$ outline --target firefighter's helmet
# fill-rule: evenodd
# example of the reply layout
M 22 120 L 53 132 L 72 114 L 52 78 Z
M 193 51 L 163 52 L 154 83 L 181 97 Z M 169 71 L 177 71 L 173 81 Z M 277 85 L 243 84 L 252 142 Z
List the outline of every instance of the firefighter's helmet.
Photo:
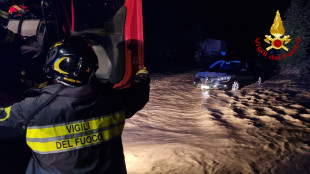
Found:
M 48 77 L 56 80 L 68 85 L 79 86 L 87 83 L 90 79 L 95 73 L 98 68 L 98 60 L 96 55 L 92 47 L 86 40 L 81 37 L 68 37 L 63 40 L 55 44 L 51 47 L 49 51 L 46 59 L 46 63 L 44 66 L 44 70 Z

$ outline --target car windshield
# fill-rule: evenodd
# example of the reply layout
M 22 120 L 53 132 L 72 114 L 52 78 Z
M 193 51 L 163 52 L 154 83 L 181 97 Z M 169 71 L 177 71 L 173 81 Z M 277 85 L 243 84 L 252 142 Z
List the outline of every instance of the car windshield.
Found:
M 222 61 L 218 61 L 214 63 L 210 66 L 208 70 L 213 71 L 220 71 L 222 64 L 226 61 L 220 60 Z
M 217 72 L 221 72 L 234 71 L 238 70 L 241 64 L 241 61 L 218 61 L 216 62 L 209 67 L 209 70 L 212 71 Z

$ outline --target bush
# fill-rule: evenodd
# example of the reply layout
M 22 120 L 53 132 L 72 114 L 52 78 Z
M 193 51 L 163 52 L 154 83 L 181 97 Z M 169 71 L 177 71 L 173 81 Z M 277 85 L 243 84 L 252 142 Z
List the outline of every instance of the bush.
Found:
M 290 8 L 284 13 L 283 23 L 285 30 L 285 35 L 290 35 L 291 41 L 286 45 L 289 49 L 289 51 L 281 50 L 282 56 L 284 53 L 288 54 L 295 46 L 297 38 L 300 38 L 300 43 L 295 53 L 291 56 L 281 60 L 280 62 L 280 73 L 282 68 L 285 72 L 285 68 L 289 68 L 293 72 L 297 72 L 297 69 L 299 69 L 299 72 L 309 69 L 310 65 L 309 61 L 310 59 L 309 53 L 310 33 L 310 2 L 305 0 L 292 0 Z
M 309 74 L 310 72 L 310 58 L 308 57 L 307 59 L 302 62 L 297 64 L 281 63 L 279 65 L 278 70 L 278 74 L 285 75 L 290 75 L 305 74 Z

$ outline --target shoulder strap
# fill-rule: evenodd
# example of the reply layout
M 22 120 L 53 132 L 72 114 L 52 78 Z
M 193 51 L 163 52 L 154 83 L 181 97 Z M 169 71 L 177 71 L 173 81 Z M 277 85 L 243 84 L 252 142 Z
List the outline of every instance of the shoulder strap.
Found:
M 30 120 L 37 114 L 48 104 L 65 88 L 65 86 L 61 84 L 60 88 L 49 98 L 34 111 L 29 118 L 31 118 L 28 120 Z
M 100 98 L 102 94 L 102 91 L 98 92 L 98 95 L 97 95 L 95 103 L 90 113 L 91 116 L 93 116 L 93 113 L 94 115 L 96 108 L 97 110 L 98 105 L 98 101 Z

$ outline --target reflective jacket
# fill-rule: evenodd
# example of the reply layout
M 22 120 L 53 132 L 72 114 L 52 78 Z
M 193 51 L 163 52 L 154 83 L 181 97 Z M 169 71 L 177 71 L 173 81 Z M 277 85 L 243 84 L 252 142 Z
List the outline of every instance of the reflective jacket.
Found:
M 9 9 L 12 4 L 11 0 L 0 0 L 0 25 L 6 25 L 7 21 L 8 21 L 9 13 L 8 14 Z
M 26 136 L 27 145 L 32 149 L 33 153 L 32 157 L 28 165 L 26 173 L 36 174 L 41 173 L 50 173 L 54 174 L 61 173 L 109 173 L 113 174 L 126 173 L 122 143 L 121 137 L 125 122 L 125 119 L 130 117 L 147 103 L 149 92 L 149 82 L 145 81 L 139 81 L 139 83 L 134 83 L 129 89 L 117 91 L 109 87 L 101 86 L 97 89 L 89 85 L 85 85 L 80 87 L 66 87 L 50 102 L 37 113 L 33 116 L 34 111 L 38 108 L 54 94 L 63 84 L 56 84 L 45 87 L 40 91 L 40 95 L 28 98 L 7 108 L 0 109 L 0 126 L 6 126 L 13 127 Z

